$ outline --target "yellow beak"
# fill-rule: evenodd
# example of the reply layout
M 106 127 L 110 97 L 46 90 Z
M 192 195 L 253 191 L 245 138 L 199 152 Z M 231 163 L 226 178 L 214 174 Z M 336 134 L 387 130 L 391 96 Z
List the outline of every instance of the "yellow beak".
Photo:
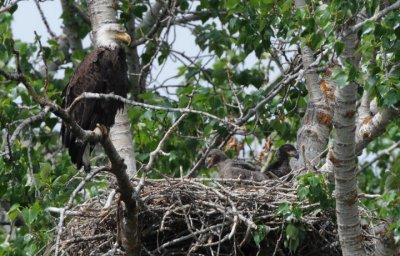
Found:
M 130 45 L 132 40 L 131 39 L 131 38 L 128 33 L 124 32 L 117 32 L 115 38 L 120 41 L 125 43 L 129 46 Z

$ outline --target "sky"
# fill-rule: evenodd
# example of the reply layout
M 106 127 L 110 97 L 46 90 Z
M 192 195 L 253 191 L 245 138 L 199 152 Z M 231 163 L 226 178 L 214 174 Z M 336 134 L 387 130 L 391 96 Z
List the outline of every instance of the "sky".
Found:
M 34 30 L 42 37 L 44 43 L 51 37 L 47 31 L 45 26 L 41 18 L 38 10 L 33 0 L 29 1 L 22 1 L 18 3 L 18 8 L 14 14 L 12 26 L 13 34 L 15 39 L 19 39 L 26 42 L 34 42 Z M 55 34 L 59 35 L 62 31 L 61 27 L 62 21 L 60 17 L 62 12 L 60 1 L 50 1 L 40 2 L 40 5 L 47 19 L 51 29 Z

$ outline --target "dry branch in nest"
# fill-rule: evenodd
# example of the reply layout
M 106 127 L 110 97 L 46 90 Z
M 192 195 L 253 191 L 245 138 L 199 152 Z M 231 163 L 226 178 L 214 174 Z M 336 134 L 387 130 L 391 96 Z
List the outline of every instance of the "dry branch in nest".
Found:
M 336 229 L 336 225 L 332 221 L 335 211 L 319 210 L 319 204 L 312 204 L 297 201 L 296 191 L 290 184 L 276 180 L 270 180 L 259 182 L 231 180 L 220 181 L 208 179 L 170 179 L 168 180 L 146 180 L 145 185 L 138 199 L 140 230 L 142 246 L 142 255 L 317 255 L 341 255 Z M 61 236 L 60 251 L 65 255 L 96 255 L 108 253 L 112 255 L 125 255 L 118 245 L 118 226 L 122 218 L 121 213 L 121 205 L 118 198 L 106 215 L 101 211 L 102 205 L 98 200 L 93 200 L 75 208 L 75 216 L 70 219 Z M 290 252 L 284 245 L 285 235 L 282 231 L 287 223 L 277 213 L 278 206 L 285 202 L 291 204 L 296 204 L 303 212 L 303 218 L 293 223 L 304 228 L 300 244 L 295 252 Z M 265 238 L 257 245 L 252 237 L 265 232 Z

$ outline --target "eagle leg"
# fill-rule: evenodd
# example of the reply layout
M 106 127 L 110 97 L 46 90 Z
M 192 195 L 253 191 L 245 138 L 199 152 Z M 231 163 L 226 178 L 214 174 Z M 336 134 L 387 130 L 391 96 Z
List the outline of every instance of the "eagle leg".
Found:
M 85 172 L 88 173 L 91 171 L 90 160 L 90 145 L 88 142 L 85 147 L 84 152 L 82 156 L 82 161 L 84 169 Z

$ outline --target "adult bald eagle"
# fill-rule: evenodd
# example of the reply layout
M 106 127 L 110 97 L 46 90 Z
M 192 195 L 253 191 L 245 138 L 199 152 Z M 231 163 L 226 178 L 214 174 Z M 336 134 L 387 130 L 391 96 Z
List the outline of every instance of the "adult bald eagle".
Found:
M 130 37 L 120 25 L 114 24 L 108 24 L 100 27 L 97 33 L 96 42 L 97 48 L 87 55 L 75 70 L 74 74 L 68 84 L 63 91 L 63 107 L 67 109 L 78 96 L 84 92 L 101 93 L 113 93 L 126 98 L 128 86 L 126 56 L 124 50 L 119 43 L 125 42 L 129 45 L 131 41 Z M 123 103 L 115 100 L 93 99 L 86 99 L 79 102 L 70 113 L 71 117 L 85 130 L 94 130 L 97 124 L 101 124 L 109 128 L 114 124 L 116 112 L 123 107 Z M 94 146 L 78 140 L 67 125 L 63 123 L 61 129 L 62 142 L 67 148 L 72 161 L 80 169 L 83 165 L 86 172 L 90 171 L 89 155 Z
M 206 160 L 206 164 L 207 168 L 213 167 L 214 166 L 218 168 L 220 178 L 227 179 L 239 179 L 237 178 L 248 180 L 261 181 L 267 179 L 267 176 L 263 173 L 260 172 L 260 168 L 249 163 L 244 161 L 236 160 L 229 159 L 221 150 L 217 149 L 212 149 L 207 156 Z

